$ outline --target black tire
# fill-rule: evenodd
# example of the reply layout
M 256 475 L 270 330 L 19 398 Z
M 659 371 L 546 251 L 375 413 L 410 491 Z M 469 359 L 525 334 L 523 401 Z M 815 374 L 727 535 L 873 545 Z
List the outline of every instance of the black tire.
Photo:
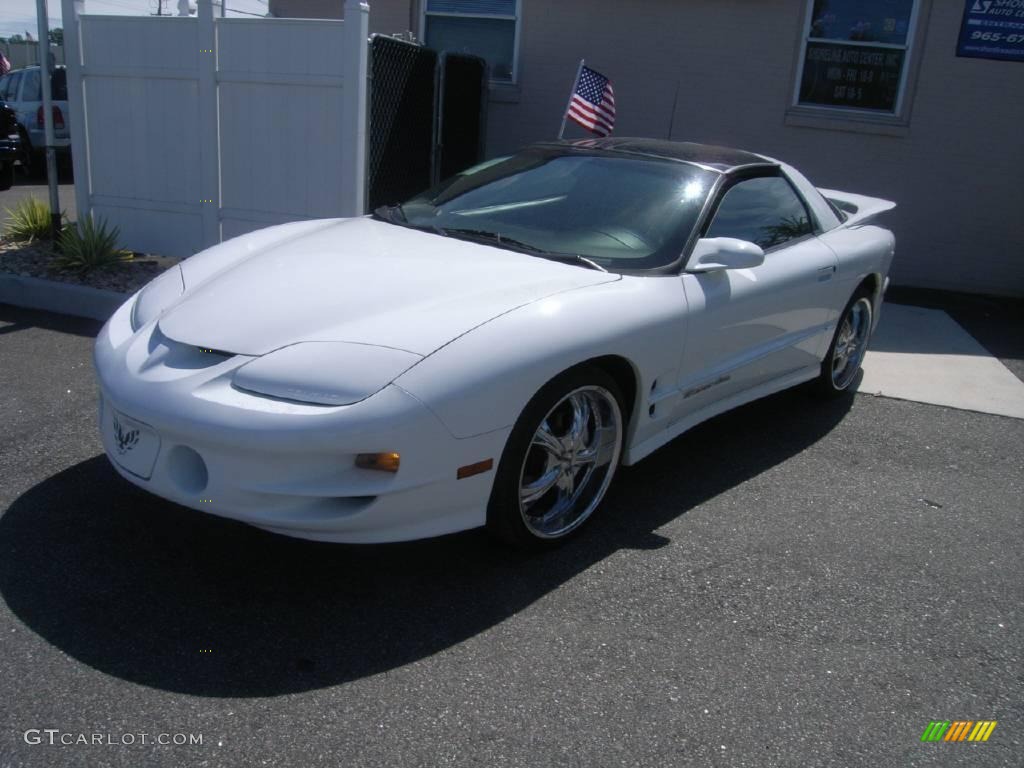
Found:
M 839 397 L 850 392 L 860 377 L 863 357 L 870 339 L 874 320 L 874 306 L 872 300 L 872 292 L 865 286 L 861 286 L 852 296 L 840 316 L 827 353 L 821 365 L 821 371 L 813 386 L 818 394 L 825 397 Z M 853 352 L 846 355 L 846 365 L 837 373 L 837 367 L 842 365 L 842 354 L 837 359 L 837 352 L 848 323 L 856 336 L 860 332 L 852 327 L 861 323 L 867 324 L 862 337 L 859 337 Z
M 596 366 L 580 366 L 558 376 L 541 388 L 525 407 L 512 430 L 499 463 L 488 506 L 487 527 L 491 534 L 504 542 L 520 548 L 543 549 L 557 546 L 576 533 L 598 508 L 619 463 L 628 419 L 620 388 L 609 374 Z M 546 434 L 567 441 L 571 440 L 570 431 L 561 437 L 559 423 L 565 421 L 565 410 L 581 399 L 588 402 L 587 433 L 593 445 L 565 449 L 568 454 L 560 471 L 551 462 L 551 453 L 534 441 L 546 421 L 551 428 Z M 545 462 L 546 470 L 537 482 L 556 472 L 562 480 L 552 485 L 547 493 L 529 502 L 531 513 L 527 512 L 521 500 L 522 485 L 538 460 Z M 556 507 L 568 510 L 564 515 L 554 514 L 551 530 L 541 532 L 547 516 L 536 512 L 550 501 L 552 513 L 557 513 Z M 576 503 L 569 503 L 563 493 L 562 481 L 568 484 L 579 482 L 578 488 L 568 492 L 568 499 L 576 498 Z M 577 449 L 580 457 L 589 452 L 595 455 L 592 472 L 586 459 L 577 465 Z M 613 441 L 608 429 L 612 423 L 617 424 Z M 559 530 L 555 521 L 566 521 L 566 530 Z M 571 411 L 574 423 L 579 420 L 576 411 Z M 570 524 L 573 514 L 583 515 Z
M 14 161 L 10 161 L 0 165 L 0 191 L 4 191 L 10 189 L 14 183 Z

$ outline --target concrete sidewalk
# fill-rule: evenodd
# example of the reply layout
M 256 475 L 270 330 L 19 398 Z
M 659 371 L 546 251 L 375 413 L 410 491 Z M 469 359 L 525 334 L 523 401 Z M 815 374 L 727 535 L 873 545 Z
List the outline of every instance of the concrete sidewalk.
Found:
M 944 311 L 887 303 L 863 364 L 864 374 L 858 388 L 859 392 L 992 414 L 1024 419 L 1024 383 L 948 315 Z

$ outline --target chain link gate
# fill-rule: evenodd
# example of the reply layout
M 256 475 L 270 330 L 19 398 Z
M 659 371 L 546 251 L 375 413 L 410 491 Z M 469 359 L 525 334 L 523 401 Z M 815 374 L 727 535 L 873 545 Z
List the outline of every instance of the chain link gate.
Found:
M 459 54 L 443 54 L 416 44 L 385 36 L 374 35 L 370 42 L 371 91 L 370 95 L 367 176 L 367 199 L 369 209 L 406 200 L 437 182 L 478 162 L 482 156 L 486 106 L 487 68 L 483 58 Z
M 371 72 L 370 119 L 368 142 L 368 205 L 371 210 L 381 205 L 401 202 L 431 186 L 437 93 L 437 52 L 415 44 L 376 34 L 370 41 Z
M 441 54 L 439 65 L 440 103 L 438 114 L 439 155 L 435 164 L 434 183 L 447 178 L 480 162 L 483 158 L 487 99 L 488 70 L 485 60 L 476 56 L 446 52 Z

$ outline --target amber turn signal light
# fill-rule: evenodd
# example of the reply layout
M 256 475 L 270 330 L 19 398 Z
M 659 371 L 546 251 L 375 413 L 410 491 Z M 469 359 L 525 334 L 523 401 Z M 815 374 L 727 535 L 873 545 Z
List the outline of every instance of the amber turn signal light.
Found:
M 491 470 L 493 466 L 493 459 L 489 459 L 461 467 L 457 469 L 457 479 L 462 479 Z
M 362 453 L 357 455 L 355 462 L 356 466 L 361 468 L 389 472 L 394 473 L 398 471 L 400 464 L 400 454 L 395 452 L 384 452 L 380 453 Z

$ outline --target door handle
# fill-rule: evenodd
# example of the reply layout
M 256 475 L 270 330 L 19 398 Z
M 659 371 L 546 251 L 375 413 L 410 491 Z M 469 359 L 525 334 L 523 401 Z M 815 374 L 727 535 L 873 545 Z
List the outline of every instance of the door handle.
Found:
M 836 265 L 830 265 L 818 269 L 817 274 L 817 280 L 820 282 L 830 280 L 836 271 Z

